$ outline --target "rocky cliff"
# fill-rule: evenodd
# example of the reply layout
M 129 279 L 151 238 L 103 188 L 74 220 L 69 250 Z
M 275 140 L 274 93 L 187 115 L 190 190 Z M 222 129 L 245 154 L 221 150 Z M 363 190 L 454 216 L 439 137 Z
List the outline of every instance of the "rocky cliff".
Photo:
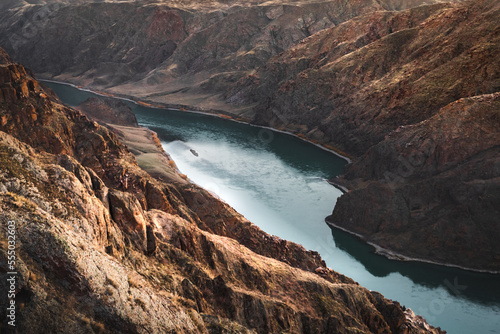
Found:
M 347 168 L 346 174 L 334 181 L 353 190 L 342 196 L 339 200 L 332 215 L 327 220 L 331 223 L 363 236 L 367 241 L 383 247 L 387 250 L 412 257 L 484 270 L 499 270 L 500 248 L 497 242 L 500 231 L 500 134 L 498 130 L 500 125 L 500 92 L 461 99 L 442 108 L 431 118 L 416 124 L 400 128 L 390 133 L 383 141 L 372 147 L 359 159 Z
M 0 269 L 4 274 L 14 269 L 7 267 L 7 232 L 9 221 L 15 224 L 16 248 L 15 271 L 16 332 L 23 333 L 242 333 L 293 332 L 316 333 L 439 333 L 421 318 L 377 293 L 364 289 L 350 279 L 327 268 L 319 256 L 295 244 L 269 236 L 205 191 L 187 182 L 167 183 L 152 177 L 138 166 L 133 156 L 112 132 L 92 121 L 78 111 L 66 107 L 41 89 L 31 73 L 13 61 L 0 49 L 0 184 L 1 256 Z M 6 299 L 1 298 L 1 317 L 5 321 Z M 6 280 L 1 280 L 2 291 L 8 291 Z M 11 329 L 4 321 L 2 331 Z

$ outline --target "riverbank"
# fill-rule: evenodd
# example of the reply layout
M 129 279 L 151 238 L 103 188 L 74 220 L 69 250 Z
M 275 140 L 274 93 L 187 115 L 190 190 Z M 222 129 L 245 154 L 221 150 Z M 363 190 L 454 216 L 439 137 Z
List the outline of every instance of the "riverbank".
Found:
M 130 95 L 124 94 L 109 93 L 105 91 L 88 88 L 74 83 L 54 80 L 44 78 L 44 75 L 41 76 L 40 82 L 51 82 L 66 85 L 104 97 L 110 97 L 119 99 L 133 103 L 140 106 L 158 109 L 168 109 L 181 111 L 185 112 L 202 114 L 225 119 L 272 131 L 278 132 L 290 135 L 312 144 L 345 160 L 349 163 L 351 163 L 354 157 L 334 147 L 327 143 L 323 143 L 317 140 L 311 139 L 300 133 L 285 129 L 278 129 L 270 127 L 253 124 L 251 119 L 243 117 L 241 115 L 218 109 L 211 109 L 179 104 L 172 104 L 148 100 L 138 98 Z
M 188 183 L 186 175 L 180 173 L 175 164 L 167 152 L 164 151 L 158 138 L 155 132 L 144 127 L 137 127 L 125 126 L 107 123 L 107 126 L 117 135 L 121 142 L 125 144 L 134 155 L 139 167 L 146 171 L 152 176 L 163 181 L 184 184 Z
M 391 260 L 399 261 L 412 262 L 416 262 L 436 265 L 468 271 L 473 272 L 480 273 L 493 274 L 495 275 L 500 274 L 500 271 L 495 271 L 475 269 L 447 263 L 443 263 L 424 259 L 406 256 L 396 252 L 390 250 L 380 246 L 373 242 L 367 241 L 365 236 L 359 233 L 354 232 L 348 229 L 328 221 L 328 216 L 324 219 L 328 226 L 345 232 L 358 238 L 363 242 L 373 247 L 373 252 L 377 254 L 385 257 Z

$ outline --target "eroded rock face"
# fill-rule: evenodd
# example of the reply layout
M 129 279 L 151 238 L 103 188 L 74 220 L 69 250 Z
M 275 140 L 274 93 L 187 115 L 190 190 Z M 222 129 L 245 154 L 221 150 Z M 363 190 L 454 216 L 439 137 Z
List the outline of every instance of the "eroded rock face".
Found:
M 367 290 L 345 277 L 325 267 L 319 256 L 287 241 L 273 239 L 228 207 L 194 185 L 160 182 L 139 168 L 131 154 L 107 129 L 91 121 L 79 112 L 62 106 L 58 100 L 45 94 L 32 76 L 1 52 L 0 73 L 4 73 L 2 87 L 12 89 L 12 99 L 0 101 L 0 117 L 6 120 L 0 128 L 0 172 L 1 270 L 6 273 L 6 240 L 8 220 L 16 223 L 17 261 L 16 293 L 18 330 L 22 332 L 88 333 L 93 332 L 120 333 L 265 333 L 282 331 L 316 333 L 440 333 L 411 313 L 405 313 L 399 304 Z M 5 319 L 6 299 L 2 299 L 0 316 Z M 46 144 L 58 139 L 60 146 Z M 7 283 L 4 279 L 0 284 L 4 292 Z
M 369 149 L 359 160 L 347 167 L 346 174 L 336 181 L 353 189 L 341 197 L 329 221 L 337 225 L 365 236 L 367 240 L 397 253 L 413 257 L 484 270 L 500 270 L 500 247 L 496 241 L 500 233 L 500 152 L 498 148 L 500 141 L 500 92 L 458 100 L 441 109 L 437 114 L 425 121 L 411 126 L 402 127 L 390 133 L 385 140 Z

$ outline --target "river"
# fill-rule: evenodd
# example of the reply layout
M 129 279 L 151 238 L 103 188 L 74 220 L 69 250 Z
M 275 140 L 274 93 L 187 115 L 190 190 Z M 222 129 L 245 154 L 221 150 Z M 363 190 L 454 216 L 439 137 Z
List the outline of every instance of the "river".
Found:
M 306 248 L 318 251 L 329 267 L 354 279 L 366 288 L 381 292 L 385 297 L 396 300 L 424 317 L 431 324 L 452 333 L 500 333 L 500 275 L 472 272 L 455 268 L 416 262 L 404 262 L 391 260 L 373 253 L 373 248 L 350 234 L 326 226 L 324 218 L 331 213 L 337 198 L 341 195 L 340 191 L 328 184 L 325 179 L 341 174 L 346 161 L 323 149 L 293 136 L 208 115 L 172 110 L 150 108 L 128 102 L 132 108 L 140 124 L 157 132 L 164 148 L 172 156 L 180 170 L 194 182 L 214 193 L 266 232 L 301 244 Z M 72 86 L 48 82 L 43 82 L 57 93 L 63 102 L 74 107 L 95 94 Z

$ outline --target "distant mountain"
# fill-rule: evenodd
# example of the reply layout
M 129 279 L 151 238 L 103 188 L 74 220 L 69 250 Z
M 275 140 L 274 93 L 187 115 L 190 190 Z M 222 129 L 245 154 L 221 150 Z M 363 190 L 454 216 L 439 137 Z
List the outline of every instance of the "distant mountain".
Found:
M 273 58 L 225 95 L 228 100 L 243 103 L 258 103 L 256 121 L 278 127 L 283 125 L 320 141 L 329 143 L 353 155 L 359 155 L 400 126 L 417 123 L 430 117 L 447 104 L 460 98 L 500 91 L 500 46 L 498 32 L 500 28 L 498 1 L 474 1 L 465 5 L 444 5 L 424 6 L 401 12 L 378 12 L 358 17 L 334 28 L 326 29 Z
M 175 104 L 195 105 L 203 108 L 230 109 L 219 96 L 226 88 L 264 64 L 271 57 L 291 47 L 301 40 L 323 29 L 337 25 L 359 15 L 384 10 L 403 9 L 421 4 L 422 0 L 388 1 L 365 0 L 361 1 L 269 1 L 263 3 L 256 1 L 137 1 L 118 3 L 114 1 L 69 1 L 52 1 L 42 6 L 29 6 L 20 0 L 17 7 L 0 13 L 0 43 L 15 59 L 28 65 L 40 75 L 89 86 Z M 244 108 L 247 113 L 246 117 L 253 117 L 253 111 Z

